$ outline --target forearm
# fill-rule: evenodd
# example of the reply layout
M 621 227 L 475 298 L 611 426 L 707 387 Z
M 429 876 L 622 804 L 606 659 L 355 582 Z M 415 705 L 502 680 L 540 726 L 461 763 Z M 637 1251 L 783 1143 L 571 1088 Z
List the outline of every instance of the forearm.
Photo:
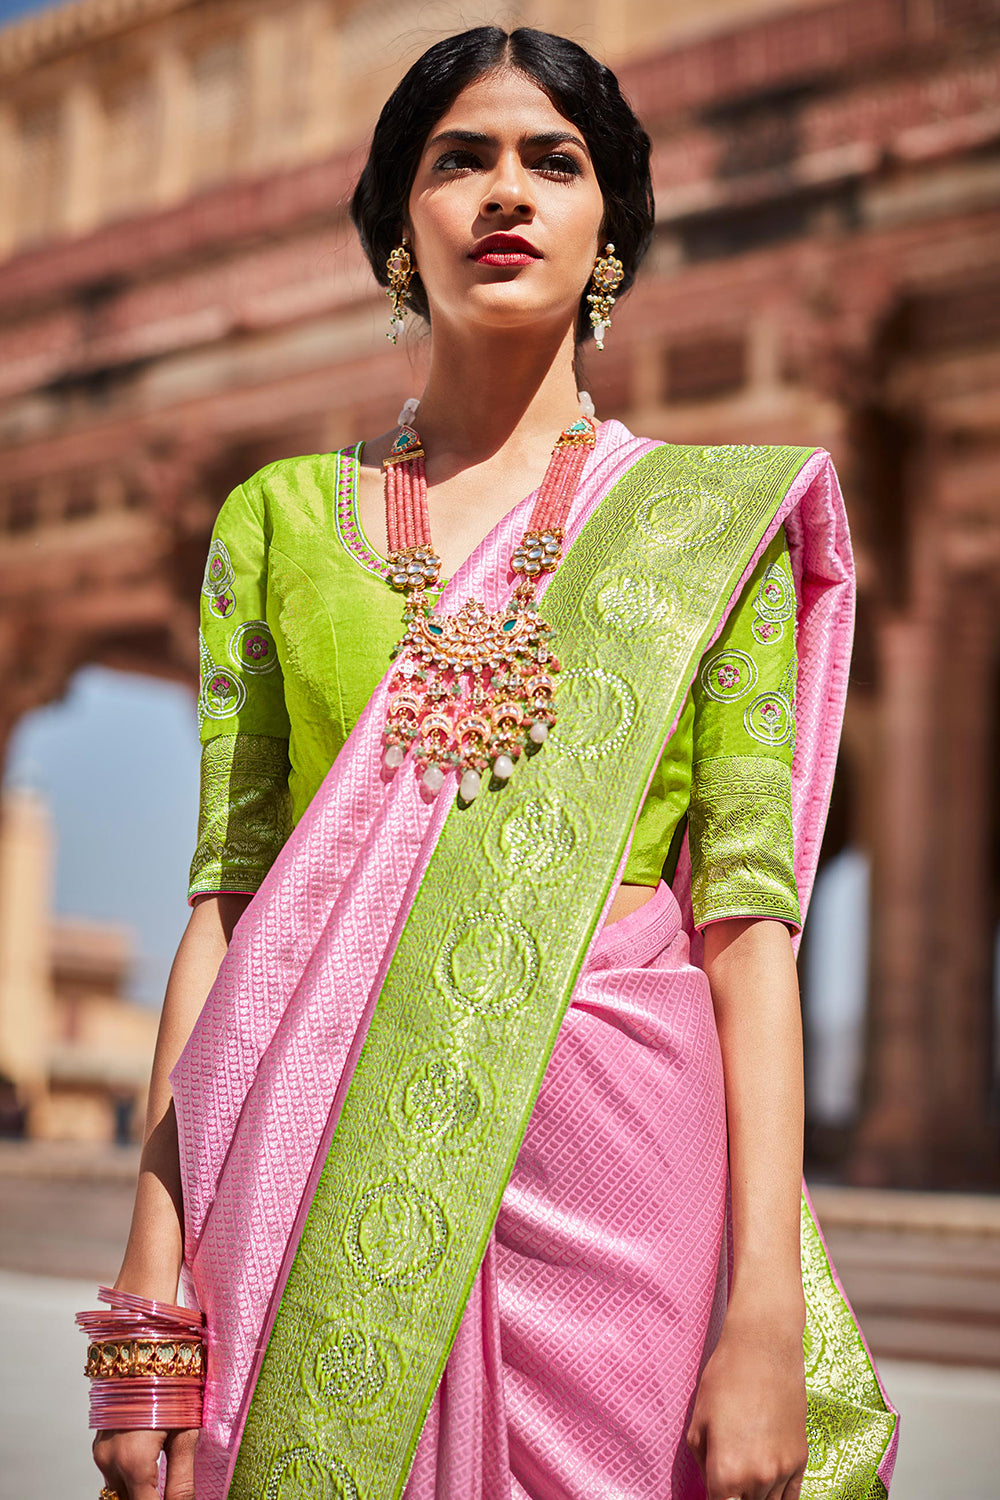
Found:
M 724 1067 L 727 1108 L 734 1245 L 734 1261 L 730 1308 L 734 1316 L 764 1317 L 771 1327 L 800 1331 L 804 1316 L 800 1260 L 800 1207 L 803 1123 L 803 1074 L 801 1020 L 796 970 L 788 929 L 778 921 L 735 919 L 710 924 L 705 931 L 705 967 L 711 986 Z
M 169 1076 L 196 1022 L 227 949 L 232 930 L 251 898 L 247 896 L 226 895 L 202 898 L 195 905 L 176 954 L 167 985 L 152 1068 L 146 1120 L 134 1209 L 127 1246 L 116 1286 L 166 1301 L 175 1301 L 183 1251 L 183 1215 L 177 1131 Z

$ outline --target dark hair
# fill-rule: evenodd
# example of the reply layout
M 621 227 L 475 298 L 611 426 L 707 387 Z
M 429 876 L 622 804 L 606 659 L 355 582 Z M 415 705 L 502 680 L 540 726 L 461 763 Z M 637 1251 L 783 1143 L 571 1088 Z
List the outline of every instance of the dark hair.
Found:
M 400 237 L 419 160 L 430 131 L 466 86 L 499 67 L 510 67 L 531 79 L 581 132 L 587 144 L 604 201 L 603 240 L 611 240 L 625 271 L 617 296 L 628 290 L 652 236 L 654 207 L 649 165 L 651 141 L 622 95 L 616 76 L 582 47 L 566 38 L 526 27 L 507 32 L 496 26 L 478 26 L 436 43 L 414 63 L 384 105 L 374 131 L 368 158 L 352 197 L 350 213 L 378 283 L 387 287 L 386 260 Z M 419 274 L 413 276 L 406 305 L 429 321 L 428 301 Z M 577 342 L 582 342 L 591 332 L 585 291 L 577 320 Z

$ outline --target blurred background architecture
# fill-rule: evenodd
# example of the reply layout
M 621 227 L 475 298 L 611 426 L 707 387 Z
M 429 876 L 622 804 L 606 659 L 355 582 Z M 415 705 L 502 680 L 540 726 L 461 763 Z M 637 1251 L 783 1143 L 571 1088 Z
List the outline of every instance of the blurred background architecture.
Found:
M 0 801 L 0 1135 L 41 1140 L 129 1144 L 140 1133 L 158 1017 L 151 1009 L 127 1002 L 122 993 L 131 955 L 127 931 L 80 920 L 53 920 L 50 909 L 51 833 L 45 805 L 30 793 L 10 791 Z
M 1000 670 L 1000 0 L 536 0 L 515 7 L 465 0 L 77 0 L 16 19 L 0 30 L 0 742 L 24 715 L 62 694 L 80 668 L 90 663 L 195 683 L 198 583 L 212 519 L 228 489 L 265 462 L 380 431 L 418 382 L 425 340 L 415 327 L 396 350 L 383 337 L 387 310 L 347 223 L 346 203 L 378 106 L 412 58 L 443 33 L 484 20 L 533 24 L 571 34 L 613 64 L 655 141 L 658 234 L 641 281 L 617 311 L 605 355 L 586 354 L 586 380 L 601 413 L 674 441 L 819 443 L 831 449 L 843 476 L 857 552 L 861 598 L 851 699 L 821 882 L 803 961 L 812 1045 L 811 1150 L 820 1171 L 860 1185 L 994 1187 L 999 1174 L 994 1023 L 1000 907 Z M 100 939 L 79 958 L 113 994 L 121 961 Z

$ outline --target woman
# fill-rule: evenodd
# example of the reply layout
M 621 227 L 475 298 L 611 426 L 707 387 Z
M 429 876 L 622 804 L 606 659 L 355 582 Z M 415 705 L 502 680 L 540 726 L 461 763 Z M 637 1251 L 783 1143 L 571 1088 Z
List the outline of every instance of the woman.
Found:
M 167 1434 L 167 1498 L 353 1496 L 456 1500 L 884 1495 L 891 1472 L 895 1423 L 801 1199 L 801 1046 L 793 949 L 819 851 L 846 683 L 853 596 L 845 517 L 828 458 L 804 449 L 681 449 L 634 438 L 618 421 L 595 422 L 573 373 L 580 343 L 607 334 L 615 295 L 627 291 L 653 230 L 648 141 L 609 72 L 573 43 L 541 32 L 481 27 L 437 44 L 414 65 L 383 110 L 352 208 L 364 247 L 393 301 L 393 340 L 408 306 L 431 323 L 430 370 L 423 394 L 383 436 L 339 453 L 274 463 L 233 492 L 219 515 L 205 576 L 202 659 L 203 792 L 191 915 L 166 996 L 134 1222 L 118 1288 L 170 1302 L 180 1273 L 206 1315 L 210 1356 L 203 1428 Z M 162 1431 L 100 1432 L 94 1451 L 111 1493 L 134 1500 L 154 1495 Z

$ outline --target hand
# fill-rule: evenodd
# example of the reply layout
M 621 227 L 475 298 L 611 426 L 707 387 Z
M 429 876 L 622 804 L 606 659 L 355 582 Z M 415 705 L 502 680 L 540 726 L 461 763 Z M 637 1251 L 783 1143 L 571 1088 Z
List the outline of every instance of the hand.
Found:
M 161 1452 L 166 1452 L 167 1472 L 164 1500 L 194 1500 L 194 1452 L 199 1430 L 141 1430 L 130 1431 L 98 1431 L 93 1442 L 93 1455 L 108 1487 L 116 1491 L 121 1500 L 159 1500 L 158 1479 L 158 1463 Z
M 806 1432 L 806 1398 L 801 1334 L 766 1328 L 759 1322 L 742 1323 L 727 1316 L 719 1342 L 702 1374 L 686 1439 L 703 1473 L 709 1500 L 798 1500 L 808 1456 Z

